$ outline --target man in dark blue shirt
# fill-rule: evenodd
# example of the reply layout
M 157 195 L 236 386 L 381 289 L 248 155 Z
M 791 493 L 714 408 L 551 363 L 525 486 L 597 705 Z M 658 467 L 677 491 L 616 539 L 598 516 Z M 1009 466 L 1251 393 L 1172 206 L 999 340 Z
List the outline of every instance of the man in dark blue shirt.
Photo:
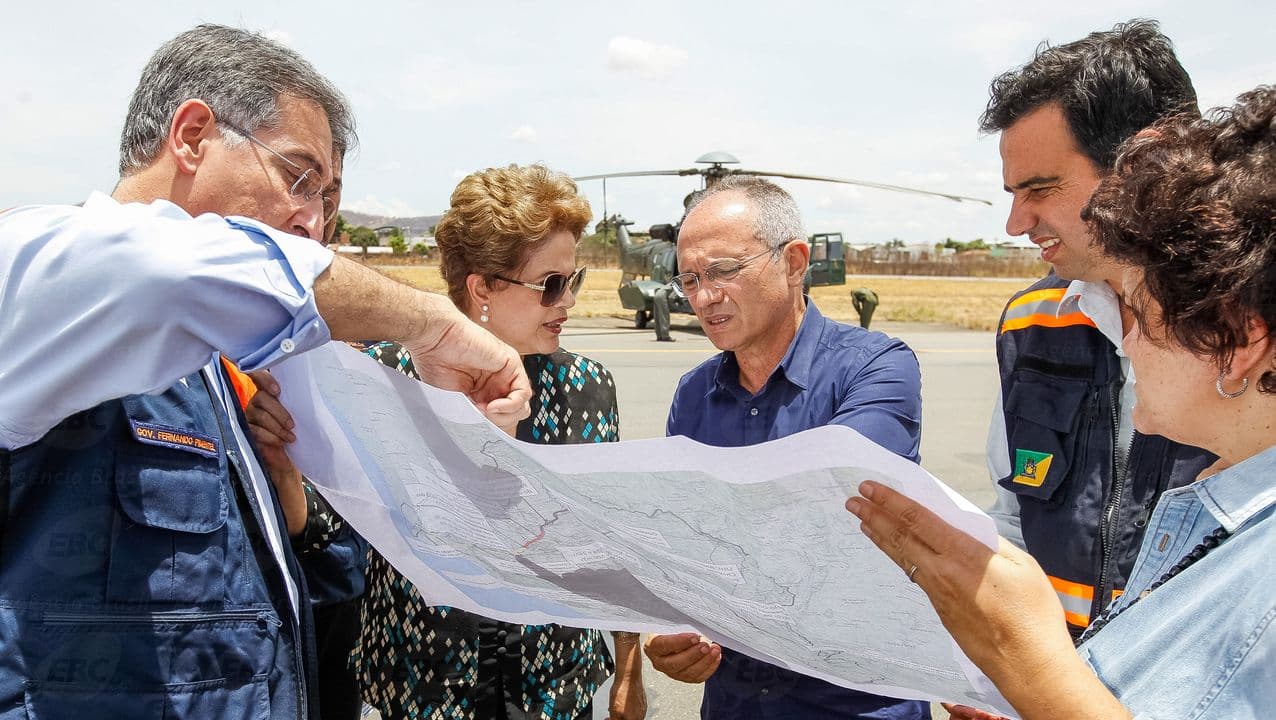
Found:
M 673 279 L 674 289 L 688 298 L 709 339 L 723 352 L 683 376 L 675 393 L 667 424 L 668 435 L 684 435 L 715 447 L 752 445 L 827 424 L 844 424 L 907 459 L 918 461 L 921 412 L 919 368 L 915 356 L 900 340 L 826 319 L 801 291 L 809 254 L 800 215 L 792 198 L 772 182 L 736 175 L 717 182 L 690 201 L 678 240 L 678 267 L 684 271 Z M 694 634 L 652 635 L 645 649 L 655 668 L 680 681 L 705 683 L 701 715 L 706 720 L 732 719 L 881 718 L 899 720 L 931 717 L 927 703 L 887 698 L 850 690 L 733 652 Z

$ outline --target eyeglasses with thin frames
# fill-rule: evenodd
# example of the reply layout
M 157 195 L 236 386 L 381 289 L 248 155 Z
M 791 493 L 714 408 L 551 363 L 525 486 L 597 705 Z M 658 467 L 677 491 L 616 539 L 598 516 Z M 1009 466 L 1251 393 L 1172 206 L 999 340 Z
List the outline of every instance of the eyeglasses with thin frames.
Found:
M 719 260 L 709 264 L 702 273 L 689 272 L 676 275 L 671 280 L 671 284 L 678 295 L 685 298 L 695 294 L 699 290 L 699 286 L 702 281 L 707 282 L 715 288 L 721 288 L 722 283 L 735 279 L 744 268 L 754 261 L 766 255 L 776 256 L 784 247 L 770 248 L 756 255 L 740 260 L 729 259 Z
M 316 169 L 303 167 L 257 138 L 251 133 L 227 121 L 217 120 L 218 124 L 222 125 L 273 155 L 292 169 L 299 172 L 289 189 L 290 196 L 306 203 L 312 202 L 318 196 L 321 200 L 323 211 L 323 225 L 327 225 L 337 214 L 338 209 L 334 200 L 323 193 L 324 184 Z
M 555 272 L 546 276 L 541 284 L 530 283 L 498 275 L 493 275 L 496 279 L 541 292 L 540 305 L 544 307 L 553 307 L 569 288 L 573 295 L 577 295 L 584 282 L 587 268 L 583 266 L 578 268 L 570 275 Z

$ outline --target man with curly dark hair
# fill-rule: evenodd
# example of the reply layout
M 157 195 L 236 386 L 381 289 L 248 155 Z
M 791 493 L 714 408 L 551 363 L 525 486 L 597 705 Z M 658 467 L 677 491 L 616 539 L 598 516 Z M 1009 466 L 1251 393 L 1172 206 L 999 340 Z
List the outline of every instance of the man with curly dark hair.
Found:
M 1053 273 L 1011 298 L 1003 314 L 996 343 L 1002 389 L 989 431 L 988 466 L 999 496 L 991 512 L 1002 534 L 1033 555 L 1050 576 L 1075 636 L 1124 588 L 1150 512 L 1162 490 L 1188 483 L 1213 460 L 1207 453 L 1133 430 L 1134 376 L 1119 346 L 1132 321 L 1120 308 L 1120 268 L 1097 249 L 1079 213 L 1102 177 L 1110 171 L 1119 144 L 1159 118 L 1196 110 L 1195 92 L 1170 43 L 1153 21 L 1136 20 L 1064 45 L 1042 45 L 1030 63 L 995 78 L 981 126 L 985 132 L 1000 132 L 1004 183 L 1013 200 L 1006 227 L 1010 235 L 1028 235 Z
M 1098 247 L 1121 263 L 1123 296 L 1137 318 L 1123 344 L 1139 374 L 1134 420 L 1139 429 L 1216 452 L 1221 460 L 1200 481 L 1164 492 L 1152 515 L 1126 592 L 1092 622 L 1075 654 L 1059 620 L 1062 610 L 1050 583 L 1025 553 L 1005 542 L 994 552 L 889 488 L 866 482 L 846 506 L 864 522 L 865 532 L 902 567 L 910 567 L 958 644 L 1024 718 L 1182 718 L 1234 720 L 1269 716 L 1276 699 L 1271 660 L 1276 656 L 1276 583 L 1272 552 L 1276 545 L 1276 395 L 1276 228 L 1276 88 L 1267 86 L 1242 95 L 1235 106 L 1206 119 L 1176 118 L 1127 143 L 1085 211 Z M 965 720 L 989 716 L 962 708 L 952 716 Z

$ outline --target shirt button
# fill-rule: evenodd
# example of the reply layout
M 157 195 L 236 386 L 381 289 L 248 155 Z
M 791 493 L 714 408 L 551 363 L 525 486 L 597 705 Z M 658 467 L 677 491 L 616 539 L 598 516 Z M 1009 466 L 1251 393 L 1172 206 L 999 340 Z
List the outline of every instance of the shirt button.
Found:
M 758 415 L 759 410 L 755 407 L 750 409 L 750 413 L 748 413 L 752 416 L 754 416 Z
M 284 338 L 280 344 L 280 349 L 285 353 L 291 353 L 295 351 L 296 345 L 294 341 L 290 338 Z
M 508 652 L 508 650 L 505 646 L 501 646 L 496 649 L 496 654 L 500 656 L 505 656 Z
M 762 688 L 761 690 L 761 694 L 765 695 L 769 694 L 769 688 Z

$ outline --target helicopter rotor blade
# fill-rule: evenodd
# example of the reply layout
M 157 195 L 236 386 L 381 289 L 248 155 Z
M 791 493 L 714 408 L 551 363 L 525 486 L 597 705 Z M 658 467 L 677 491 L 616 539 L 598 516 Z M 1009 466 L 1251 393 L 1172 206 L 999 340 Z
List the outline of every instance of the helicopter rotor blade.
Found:
M 725 169 L 723 174 L 766 176 L 847 184 L 873 188 L 884 190 L 939 197 L 958 202 L 976 202 L 991 206 L 992 202 L 985 199 L 951 194 L 888 184 L 852 179 L 757 170 L 735 169 Z
M 638 171 L 607 173 L 573 177 L 572 179 L 577 182 L 589 180 L 619 177 L 658 176 L 678 176 L 699 175 L 702 171 L 698 168 L 691 168 L 679 170 L 666 170 Z

